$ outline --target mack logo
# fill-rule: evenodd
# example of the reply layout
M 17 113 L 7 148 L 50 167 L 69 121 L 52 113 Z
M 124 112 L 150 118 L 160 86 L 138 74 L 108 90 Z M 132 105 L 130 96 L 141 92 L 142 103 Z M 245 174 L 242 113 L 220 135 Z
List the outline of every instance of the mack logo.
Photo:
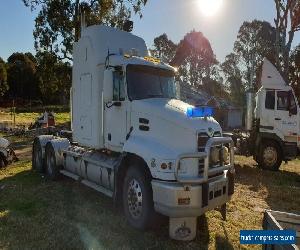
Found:
M 209 137 L 213 137 L 214 133 L 214 132 L 213 128 L 208 128 L 208 133 Z

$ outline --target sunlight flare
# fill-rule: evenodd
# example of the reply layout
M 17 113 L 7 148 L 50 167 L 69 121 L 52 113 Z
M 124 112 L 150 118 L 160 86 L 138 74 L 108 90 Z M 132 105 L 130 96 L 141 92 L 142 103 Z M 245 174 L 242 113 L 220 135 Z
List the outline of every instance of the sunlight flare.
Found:
M 198 4 L 201 11 L 205 16 L 212 16 L 216 15 L 219 10 L 221 9 L 223 2 L 223 0 L 198 0 Z

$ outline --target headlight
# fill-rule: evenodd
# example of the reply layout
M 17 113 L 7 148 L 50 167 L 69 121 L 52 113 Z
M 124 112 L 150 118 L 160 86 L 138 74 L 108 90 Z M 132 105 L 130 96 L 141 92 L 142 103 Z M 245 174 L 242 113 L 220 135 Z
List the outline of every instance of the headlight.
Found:
M 223 148 L 217 147 L 215 147 L 211 149 L 210 156 L 210 162 L 214 165 L 218 164 L 222 164 L 223 161 L 226 164 L 230 163 L 229 162 L 229 151 L 227 147 L 225 146 L 221 147 Z
M 210 159 L 212 164 L 217 164 L 219 162 L 220 158 L 220 149 L 216 147 L 213 147 L 211 150 L 210 155 Z
M 224 147 L 223 145 L 221 155 L 222 155 L 222 159 L 226 165 L 227 164 L 229 163 L 229 150 L 225 145 Z

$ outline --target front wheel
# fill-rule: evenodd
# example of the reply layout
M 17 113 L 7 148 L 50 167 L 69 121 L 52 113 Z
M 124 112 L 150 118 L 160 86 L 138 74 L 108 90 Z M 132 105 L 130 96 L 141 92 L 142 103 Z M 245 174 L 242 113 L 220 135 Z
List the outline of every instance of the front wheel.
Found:
M 282 156 L 281 151 L 279 147 L 276 143 L 271 141 L 267 141 L 262 144 L 258 158 L 258 163 L 260 167 L 267 170 L 278 171 L 281 165 L 282 161 Z
M 123 206 L 125 215 L 128 222 L 131 226 L 137 229 L 144 230 L 151 227 L 153 224 L 153 220 L 155 213 L 153 203 L 153 198 L 150 178 L 146 175 L 142 169 L 143 166 L 132 165 L 134 166 L 130 166 L 126 174 L 123 185 Z

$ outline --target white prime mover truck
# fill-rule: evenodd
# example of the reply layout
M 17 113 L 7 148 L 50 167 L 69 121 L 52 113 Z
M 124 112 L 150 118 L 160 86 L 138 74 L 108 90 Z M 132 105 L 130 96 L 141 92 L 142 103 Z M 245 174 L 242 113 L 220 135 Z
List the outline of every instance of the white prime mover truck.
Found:
M 297 99 L 293 90 L 285 81 L 274 65 L 269 60 L 265 59 L 262 66 L 261 83 L 261 87 L 256 94 L 255 102 L 253 93 L 247 93 L 247 109 L 246 130 L 249 132 L 247 136 L 237 135 L 233 135 L 233 139 L 237 145 L 238 153 L 245 155 L 252 155 L 261 168 L 269 170 L 278 170 L 282 162 L 294 159 L 300 155 L 300 111 Z
M 60 174 L 70 177 L 112 198 L 118 204 L 122 205 L 127 220 L 134 228 L 145 229 L 152 226 L 156 214 L 161 214 L 169 217 L 169 232 L 171 237 L 178 240 L 190 240 L 195 237 L 197 217 L 217 207 L 224 208 L 234 192 L 234 148 L 232 139 L 223 137 L 221 127 L 212 117 L 209 108 L 194 107 L 176 99 L 177 90 L 174 77 L 176 69 L 149 56 L 144 40 L 127 32 L 100 25 L 83 28 L 81 38 L 74 44 L 73 59 L 73 77 L 71 93 L 72 141 L 66 138 L 49 135 L 38 136 L 33 142 L 33 168 L 46 174 L 51 179 L 55 179 Z

